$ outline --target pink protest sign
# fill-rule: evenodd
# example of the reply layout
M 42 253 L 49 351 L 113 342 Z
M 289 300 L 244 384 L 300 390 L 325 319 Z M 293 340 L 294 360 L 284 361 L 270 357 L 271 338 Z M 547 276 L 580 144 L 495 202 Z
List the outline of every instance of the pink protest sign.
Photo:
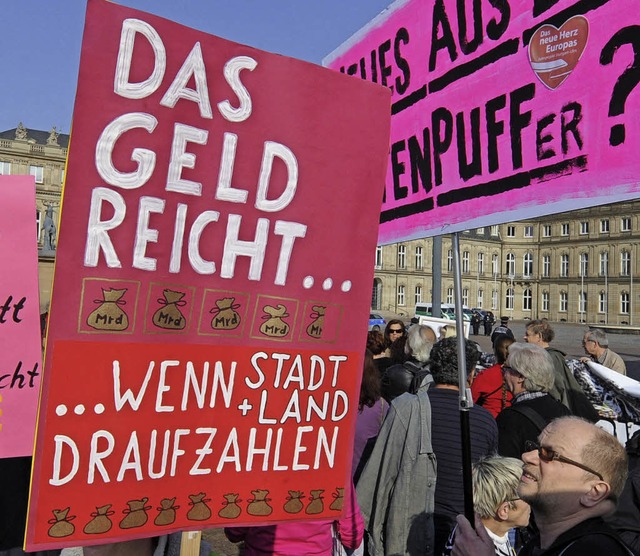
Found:
M 390 94 L 385 88 L 350 78 L 321 67 L 226 41 L 154 16 L 101 0 L 89 0 L 58 244 L 27 537 L 28 550 L 95 544 L 212 526 L 272 523 L 285 520 L 332 519 L 340 515 L 351 464 L 349 453 L 361 377 L 379 212 L 388 150 Z
M 33 176 L 0 176 L 0 258 L 3 268 L 0 278 L 0 458 L 32 455 L 37 403 L 40 386 L 41 362 L 42 358 L 40 328 L 36 230 L 34 216 L 36 208 L 35 197 L 35 184 Z
M 476 0 L 472 2 L 399 0 L 324 60 L 325 65 L 342 72 L 387 86 L 393 92 L 391 143 L 379 237 L 381 243 L 451 232 L 638 197 L 640 161 L 638 154 L 640 93 L 640 14 L 634 0 L 558 0 L 550 2 L 535 0 Z

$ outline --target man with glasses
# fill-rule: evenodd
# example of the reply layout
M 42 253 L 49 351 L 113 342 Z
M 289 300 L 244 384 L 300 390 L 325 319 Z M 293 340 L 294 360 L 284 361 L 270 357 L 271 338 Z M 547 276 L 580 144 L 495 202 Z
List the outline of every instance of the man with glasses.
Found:
M 594 329 L 586 332 L 583 338 L 582 345 L 585 352 L 589 357 L 582 357 L 580 361 L 585 362 L 592 361 L 600 364 L 621 374 L 626 375 L 626 365 L 623 359 L 616 353 L 609 349 L 608 337 L 602 330 Z
M 551 422 L 540 435 L 537 443 L 529 443 L 522 455 L 524 466 L 517 494 L 531 506 L 540 534 L 524 546 L 518 556 L 633 556 L 633 552 L 624 545 L 615 531 L 605 524 L 602 517 L 613 512 L 624 485 L 627 472 L 627 461 L 624 448 L 614 436 L 584 420 L 574 417 L 562 417 Z M 493 544 L 481 525 L 474 530 L 464 516 L 458 516 L 458 527 L 455 546 L 452 555 L 457 556 L 489 556 L 493 554 Z

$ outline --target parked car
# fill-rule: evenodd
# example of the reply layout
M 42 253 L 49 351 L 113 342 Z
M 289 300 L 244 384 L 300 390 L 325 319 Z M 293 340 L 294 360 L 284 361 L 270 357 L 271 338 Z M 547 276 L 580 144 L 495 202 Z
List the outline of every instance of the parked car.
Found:
M 368 330 L 371 331 L 371 330 L 378 331 L 382 331 L 386 325 L 386 321 L 381 315 L 374 313 L 370 313 Z

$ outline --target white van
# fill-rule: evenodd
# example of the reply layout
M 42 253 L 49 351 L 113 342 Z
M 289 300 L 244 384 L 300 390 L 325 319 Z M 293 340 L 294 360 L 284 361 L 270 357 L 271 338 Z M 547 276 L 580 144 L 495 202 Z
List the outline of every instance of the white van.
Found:
M 455 304 L 441 303 L 441 318 L 449 320 L 455 320 Z M 421 316 L 432 316 L 432 303 L 417 303 L 415 309 L 415 317 L 418 318 Z M 463 305 L 463 321 L 470 321 L 471 315 L 471 310 L 467 307 Z

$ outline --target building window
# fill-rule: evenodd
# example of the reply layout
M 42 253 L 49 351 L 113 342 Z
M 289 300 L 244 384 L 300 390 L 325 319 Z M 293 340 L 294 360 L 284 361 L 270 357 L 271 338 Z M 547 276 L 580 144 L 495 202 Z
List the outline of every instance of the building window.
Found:
M 462 291 L 462 299 L 463 305 L 464 305 L 468 306 L 469 300 L 469 290 L 468 288 L 464 288 Z
M 567 312 L 568 308 L 568 296 L 567 292 L 563 291 L 561 293 L 560 291 L 559 307 L 559 311 L 562 312 Z
M 583 314 L 586 313 L 587 307 L 587 292 L 583 290 L 579 292 L 579 313 Z
M 418 270 L 422 270 L 423 268 L 423 247 L 419 246 L 415 248 L 415 269 Z
M 620 276 L 630 276 L 631 259 L 631 255 L 629 251 L 621 251 L 621 259 Z
M 422 302 L 422 286 L 418 284 L 415 288 L 415 293 L 414 297 L 415 301 L 415 305 Z
M 462 255 L 462 272 L 468 274 L 469 272 L 469 253 L 468 251 L 464 251 Z
M 10 162 L 0 161 L 0 175 L 10 175 L 11 173 L 11 164 Z
M 30 175 L 34 176 L 35 178 L 35 183 L 40 184 L 44 183 L 43 173 L 44 169 L 42 166 L 30 165 L 29 170 Z
M 580 233 L 581 235 L 585 235 L 589 233 L 589 222 L 587 221 L 584 221 L 580 222 Z
M 382 246 L 377 246 L 376 249 L 375 268 L 380 269 L 382 268 Z
M 533 227 L 532 225 L 528 225 L 524 227 L 524 237 L 527 238 L 533 238 Z
M 551 237 L 551 225 L 544 225 L 543 228 L 543 237 Z
M 511 277 L 515 276 L 515 254 L 513 253 L 508 253 L 506 259 L 506 265 L 505 270 L 507 275 Z
M 494 237 L 500 236 L 499 235 L 499 226 L 497 225 L 492 225 L 490 229 L 490 235 Z
M 610 226 L 609 219 L 601 219 L 600 222 L 600 233 L 609 233 L 610 229 Z
M 563 223 L 561 226 L 561 235 L 564 236 L 569 236 L 569 224 L 567 223 Z
M 484 273 L 484 253 L 478 253 L 477 256 L 477 270 L 479 275 Z
M 523 260 L 523 275 L 526 277 L 531 277 L 533 274 L 533 253 L 525 253 Z
M 406 249 L 405 245 L 398 245 L 397 250 L 397 264 L 398 268 L 402 269 L 406 268 Z
M 485 231 L 485 228 L 483 227 L 476 229 L 476 235 L 484 235 Z
M 452 287 L 447 288 L 447 292 L 446 303 L 451 304 L 454 302 L 454 291 Z
M 602 276 L 608 276 L 609 271 L 608 266 L 608 252 L 602 252 L 601 254 L 600 252 L 599 263 L 599 275 Z
M 560 267 L 560 276 L 563 277 L 568 277 L 569 263 L 569 255 L 567 254 L 562 254 L 561 256 Z
M 528 288 L 524 290 L 522 299 L 523 301 L 523 310 L 526 311 L 531 311 L 532 305 L 532 294 L 531 289 Z
M 602 291 L 599 292 L 598 301 L 598 312 L 601 313 L 606 313 L 607 311 L 607 307 L 606 292 Z
M 39 243 L 40 239 L 42 228 L 42 217 L 41 213 L 37 210 L 36 211 L 36 229 L 37 233 L 36 240 Z
M 623 314 L 629 314 L 630 310 L 630 302 L 629 293 L 627 292 L 622 292 L 620 295 L 620 312 Z
M 516 234 L 516 230 L 515 226 L 511 225 L 507 226 L 507 237 L 515 237 Z
M 477 307 L 481 309 L 483 306 L 483 290 L 484 289 L 480 288 L 477 293 Z
M 586 253 L 581 253 L 580 256 L 580 271 L 579 276 L 583 277 L 587 277 L 588 275 L 588 254 Z
M 494 289 L 493 291 L 492 289 L 492 310 L 497 310 L 498 304 L 498 290 Z
M 542 294 L 541 303 L 542 307 L 542 311 L 547 312 L 549 311 L 549 292 L 547 291 L 543 291 Z
M 506 309 L 511 310 L 514 308 L 514 289 L 512 288 L 508 288 L 506 292 L 505 304 L 506 308 Z
M 64 185 L 65 175 L 65 170 L 63 167 L 60 171 L 60 184 L 63 185 Z
M 629 217 L 624 217 L 622 218 L 621 219 L 621 232 L 627 232 L 631 231 L 631 218 Z
M 452 271 L 453 265 L 453 257 L 452 250 L 448 250 L 447 257 L 447 271 L 450 272 Z
M 545 277 L 549 277 L 550 275 L 550 267 L 551 259 L 550 255 L 544 255 L 542 261 L 542 276 Z
M 405 286 L 403 285 L 399 285 L 397 291 L 397 303 L 400 307 L 405 305 Z
M 499 255 L 497 254 L 493 254 L 492 257 L 492 275 L 497 276 L 499 272 Z

